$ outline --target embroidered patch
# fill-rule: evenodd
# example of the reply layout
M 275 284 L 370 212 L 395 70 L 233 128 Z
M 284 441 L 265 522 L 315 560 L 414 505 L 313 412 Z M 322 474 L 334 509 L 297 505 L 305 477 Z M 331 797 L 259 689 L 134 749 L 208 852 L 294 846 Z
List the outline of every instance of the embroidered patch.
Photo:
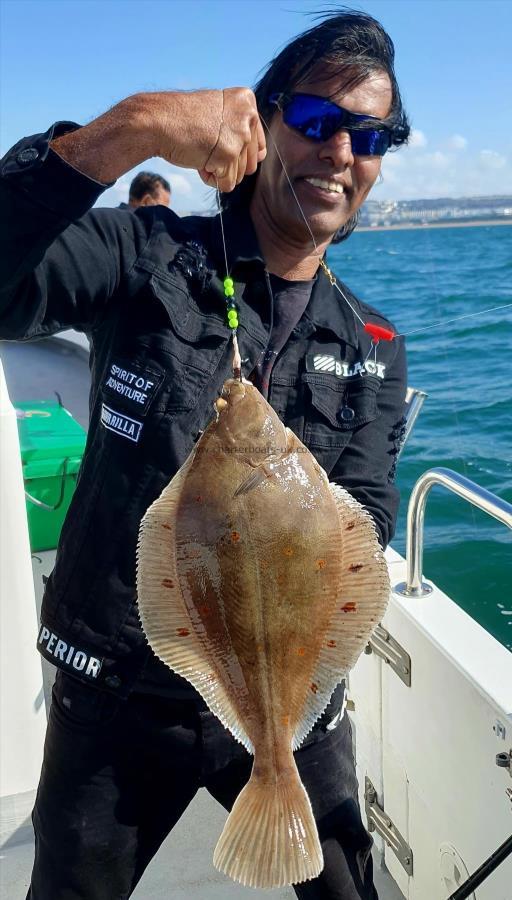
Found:
M 357 361 L 353 363 L 343 361 L 330 354 L 309 354 L 306 358 L 306 370 L 309 372 L 332 374 L 339 378 L 350 378 L 355 376 L 368 374 L 377 376 L 383 380 L 386 368 L 385 364 L 377 363 L 373 360 L 369 359 L 364 362 Z
M 93 680 L 97 678 L 102 668 L 103 660 L 95 657 L 81 649 L 64 640 L 43 624 L 40 629 L 37 642 L 40 653 L 51 662 L 73 673 L 78 673 L 83 677 L 87 677 Z
M 139 415 L 145 415 L 165 376 L 131 363 L 118 360 L 111 363 L 103 387 L 104 393 L 114 400 L 122 399 L 130 410 L 137 410 Z
M 142 429 L 143 423 L 125 415 L 125 414 L 113 410 L 104 404 L 102 404 L 101 415 L 101 421 L 104 427 L 134 442 L 138 442 Z

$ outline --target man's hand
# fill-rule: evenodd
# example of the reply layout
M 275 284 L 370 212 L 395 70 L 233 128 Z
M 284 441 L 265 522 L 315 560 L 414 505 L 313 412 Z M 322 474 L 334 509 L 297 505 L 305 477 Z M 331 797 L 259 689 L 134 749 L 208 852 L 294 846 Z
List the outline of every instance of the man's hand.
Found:
M 155 106 L 154 113 L 160 144 L 158 155 L 179 166 L 197 169 L 202 180 L 210 186 L 218 186 L 221 191 L 231 191 L 245 176 L 255 173 L 258 164 L 266 155 L 265 137 L 258 113 L 254 94 L 249 88 L 231 88 L 221 91 L 206 90 L 186 93 L 165 93 L 146 95 Z
M 230 88 L 222 91 L 164 92 L 138 94 L 124 100 L 80 130 L 63 135 L 52 142 L 51 148 L 78 170 L 99 182 L 108 184 L 148 158 L 159 156 L 178 166 L 197 169 L 204 183 L 229 192 L 246 176 L 255 172 L 258 164 L 266 155 L 265 139 L 253 92 L 247 88 Z

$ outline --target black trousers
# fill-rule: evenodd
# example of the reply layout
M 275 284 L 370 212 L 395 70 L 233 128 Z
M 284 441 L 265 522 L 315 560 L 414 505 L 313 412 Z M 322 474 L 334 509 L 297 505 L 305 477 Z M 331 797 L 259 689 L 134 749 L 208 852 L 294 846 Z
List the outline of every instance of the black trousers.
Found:
M 35 836 L 35 864 L 27 900 L 124 900 L 130 896 L 149 863 L 200 787 L 205 787 L 228 811 L 249 777 L 253 758 L 237 743 L 209 711 L 200 711 L 194 703 L 177 703 L 158 696 L 134 693 L 125 702 L 89 687 L 59 671 L 55 684 L 49 719 L 42 772 L 33 817 Z M 334 731 L 314 731 L 295 755 L 299 771 L 312 803 L 326 862 L 320 877 L 293 888 L 300 900 L 378 900 L 373 883 L 371 851 L 372 841 L 362 823 L 359 810 L 350 725 L 346 714 Z M 172 876 L 169 872 L 169 893 L 172 897 Z

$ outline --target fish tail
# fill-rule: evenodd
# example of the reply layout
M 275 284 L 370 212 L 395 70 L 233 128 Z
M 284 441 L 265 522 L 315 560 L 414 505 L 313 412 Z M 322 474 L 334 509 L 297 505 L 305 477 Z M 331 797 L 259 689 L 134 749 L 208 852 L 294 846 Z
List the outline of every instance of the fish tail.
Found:
M 253 774 L 235 802 L 216 847 L 213 860 L 215 867 L 242 885 L 257 888 L 274 888 L 302 882 L 316 877 L 323 870 L 323 855 L 310 802 L 293 760 L 293 770 L 288 769 L 286 774 L 279 773 L 272 783 Z

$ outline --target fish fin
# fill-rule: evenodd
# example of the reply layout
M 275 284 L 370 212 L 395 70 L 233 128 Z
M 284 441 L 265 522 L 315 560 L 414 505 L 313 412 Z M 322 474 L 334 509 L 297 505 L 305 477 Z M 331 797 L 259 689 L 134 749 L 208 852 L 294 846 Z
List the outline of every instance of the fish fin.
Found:
M 207 642 L 196 625 L 192 624 L 181 589 L 176 556 L 176 513 L 183 483 L 192 460 L 192 455 L 147 511 L 141 522 L 137 551 L 137 587 L 139 615 L 143 630 L 154 652 L 170 669 L 187 679 L 201 695 L 211 710 L 231 733 L 251 753 L 255 752 L 252 743 L 242 726 L 237 713 L 219 676 Z
M 272 476 L 273 472 L 272 471 L 268 472 L 263 466 L 258 466 L 250 476 L 240 484 L 233 496 L 235 497 L 240 496 L 249 492 L 255 488 L 268 478 Z
M 326 707 L 336 686 L 355 664 L 373 631 L 384 615 L 389 598 L 390 586 L 388 570 L 383 551 L 380 547 L 373 519 L 364 507 L 340 486 L 331 483 L 330 488 L 337 507 L 340 531 L 340 545 L 342 549 L 342 580 L 338 588 L 333 615 L 311 678 L 308 697 L 304 705 L 302 716 L 296 727 L 292 743 L 293 751 L 298 748 Z
M 317 877 L 323 869 L 323 855 L 309 798 L 301 781 L 292 755 L 290 767 L 285 773 L 278 773 L 275 781 L 271 782 L 255 775 L 255 766 L 249 781 L 238 796 L 226 822 L 214 852 L 213 862 L 215 867 L 242 885 L 257 888 L 275 888 L 298 883 Z

